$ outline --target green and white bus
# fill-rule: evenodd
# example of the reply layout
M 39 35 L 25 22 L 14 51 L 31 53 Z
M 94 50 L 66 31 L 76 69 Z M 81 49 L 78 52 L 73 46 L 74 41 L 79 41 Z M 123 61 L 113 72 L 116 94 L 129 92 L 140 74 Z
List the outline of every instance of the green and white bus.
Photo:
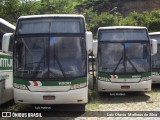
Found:
M 14 37 L 14 50 L 13 54 L 14 72 L 13 76 L 14 78 L 13 82 L 14 90 L 14 97 L 15 103 L 34 104 L 81 104 L 83 105 L 88 102 L 88 81 L 89 77 L 88 68 L 88 55 L 92 50 L 92 33 L 86 31 L 85 20 L 84 16 L 80 15 L 64 14 L 49 14 L 47 15 L 39 15 L 21 16 L 18 20 Z
M 97 56 L 98 65 L 97 70 L 97 76 L 98 91 L 101 92 L 126 91 L 150 91 L 151 89 L 151 82 L 152 84 L 151 75 L 151 55 L 156 53 L 157 47 L 156 49 L 157 41 L 153 39 L 150 43 L 149 35 L 148 37 L 148 31 L 146 27 L 130 26 L 113 26 L 111 27 L 100 27 L 98 30 L 98 41 L 92 44 L 96 44 L 93 49 L 94 54 Z M 152 54 L 151 52 L 151 44 L 152 42 Z
M 9 35 L 15 31 L 15 26 L 11 24 L 5 20 L 1 18 L 0 19 L 0 105 L 12 99 L 13 99 L 13 77 L 12 62 L 13 58 L 12 60 L 12 56 L 13 38 L 8 44 L 6 41 L 6 36 L 3 34 Z M 7 52 L 2 51 L 3 47 L 10 50 L 7 50 Z M 2 47 L 2 43 L 3 41 L 3 45 Z
M 154 39 L 157 40 L 158 46 L 157 50 L 157 54 L 153 55 L 152 60 L 152 83 L 160 83 L 160 32 L 151 32 L 150 34 L 149 32 L 150 39 Z

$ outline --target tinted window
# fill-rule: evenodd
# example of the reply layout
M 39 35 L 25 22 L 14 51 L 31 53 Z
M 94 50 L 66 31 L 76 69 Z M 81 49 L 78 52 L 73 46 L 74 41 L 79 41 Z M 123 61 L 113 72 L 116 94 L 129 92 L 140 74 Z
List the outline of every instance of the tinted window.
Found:
M 56 17 L 56 19 L 52 18 L 48 18 L 46 19 L 38 19 L 24 20 L 20 20 L 18 25 L 17 32 L 15 33 L 20 34 L 28 34 L 45 33 L 84 33 L 84 23 L 83 19 L 75 19 L 61 18 L 57 19 Z
M 127 40 L 125 41 L 134 40 L 148 40 L 148 38 L 147 31 L 142 29 L 141 30 L 137 29 L 109 29 L 107 30 L 103 30 L 99 31 L 99 40 L 102 41 L 122 41 Z

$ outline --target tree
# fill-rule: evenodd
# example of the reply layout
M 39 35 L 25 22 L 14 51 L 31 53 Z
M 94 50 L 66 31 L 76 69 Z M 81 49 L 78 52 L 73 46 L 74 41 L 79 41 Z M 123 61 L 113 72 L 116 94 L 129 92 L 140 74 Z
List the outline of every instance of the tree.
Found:
M 6 20 L 11 22 L 11 23 L 15 22 L 20 15 L 21 14 L 19 10 L 21 4 L 19 0 L 3 0 L 3 4 L 1 5 L 1 9 L 2 11 L 0 13 L 2 17 L 2 18 L 6 19 Z
M 42 3 L 35 1 L 31 1 L 33 2 L 29 1 L 31 2 L 22 3 L 20 9 L 21 15 L 33 15 L 40 14 L 41 4 Z

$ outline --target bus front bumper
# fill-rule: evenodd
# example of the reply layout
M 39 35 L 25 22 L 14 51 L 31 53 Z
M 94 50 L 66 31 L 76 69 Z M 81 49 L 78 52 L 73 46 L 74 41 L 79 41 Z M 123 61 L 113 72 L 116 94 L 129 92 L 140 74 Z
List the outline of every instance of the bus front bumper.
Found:
M 122 91 L 126 92 L 135 91 L 151 91 L 151 86 L 152 80 L 145 81 L 136 83 L 115 83 L 102 81 L 98 80 L 98 91 L 101 92 L 117 92 Z
M 73 90 L 65 91 L 67 92 L 32 92 L 28 90 L 23 90 L 14 88 L 14 99 L 15 103 L 36 104 L 84 104 L 88 102 L 88 87 L 86 87 L 82 88 Z M 44 96 L 47 97 L 45 96 L 50 96 L 54 97 L 54 99 L 50 99 L 44 100 Z

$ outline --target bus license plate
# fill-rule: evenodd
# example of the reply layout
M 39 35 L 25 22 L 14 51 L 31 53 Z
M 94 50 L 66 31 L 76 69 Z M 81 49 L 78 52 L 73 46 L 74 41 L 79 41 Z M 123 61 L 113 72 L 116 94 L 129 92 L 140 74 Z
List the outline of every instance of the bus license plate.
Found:
M 43 100 L 55 100 L 55 96 L 43 96 Z
M 130 89 L 130 86 L 121 86 L 121 89 Z

